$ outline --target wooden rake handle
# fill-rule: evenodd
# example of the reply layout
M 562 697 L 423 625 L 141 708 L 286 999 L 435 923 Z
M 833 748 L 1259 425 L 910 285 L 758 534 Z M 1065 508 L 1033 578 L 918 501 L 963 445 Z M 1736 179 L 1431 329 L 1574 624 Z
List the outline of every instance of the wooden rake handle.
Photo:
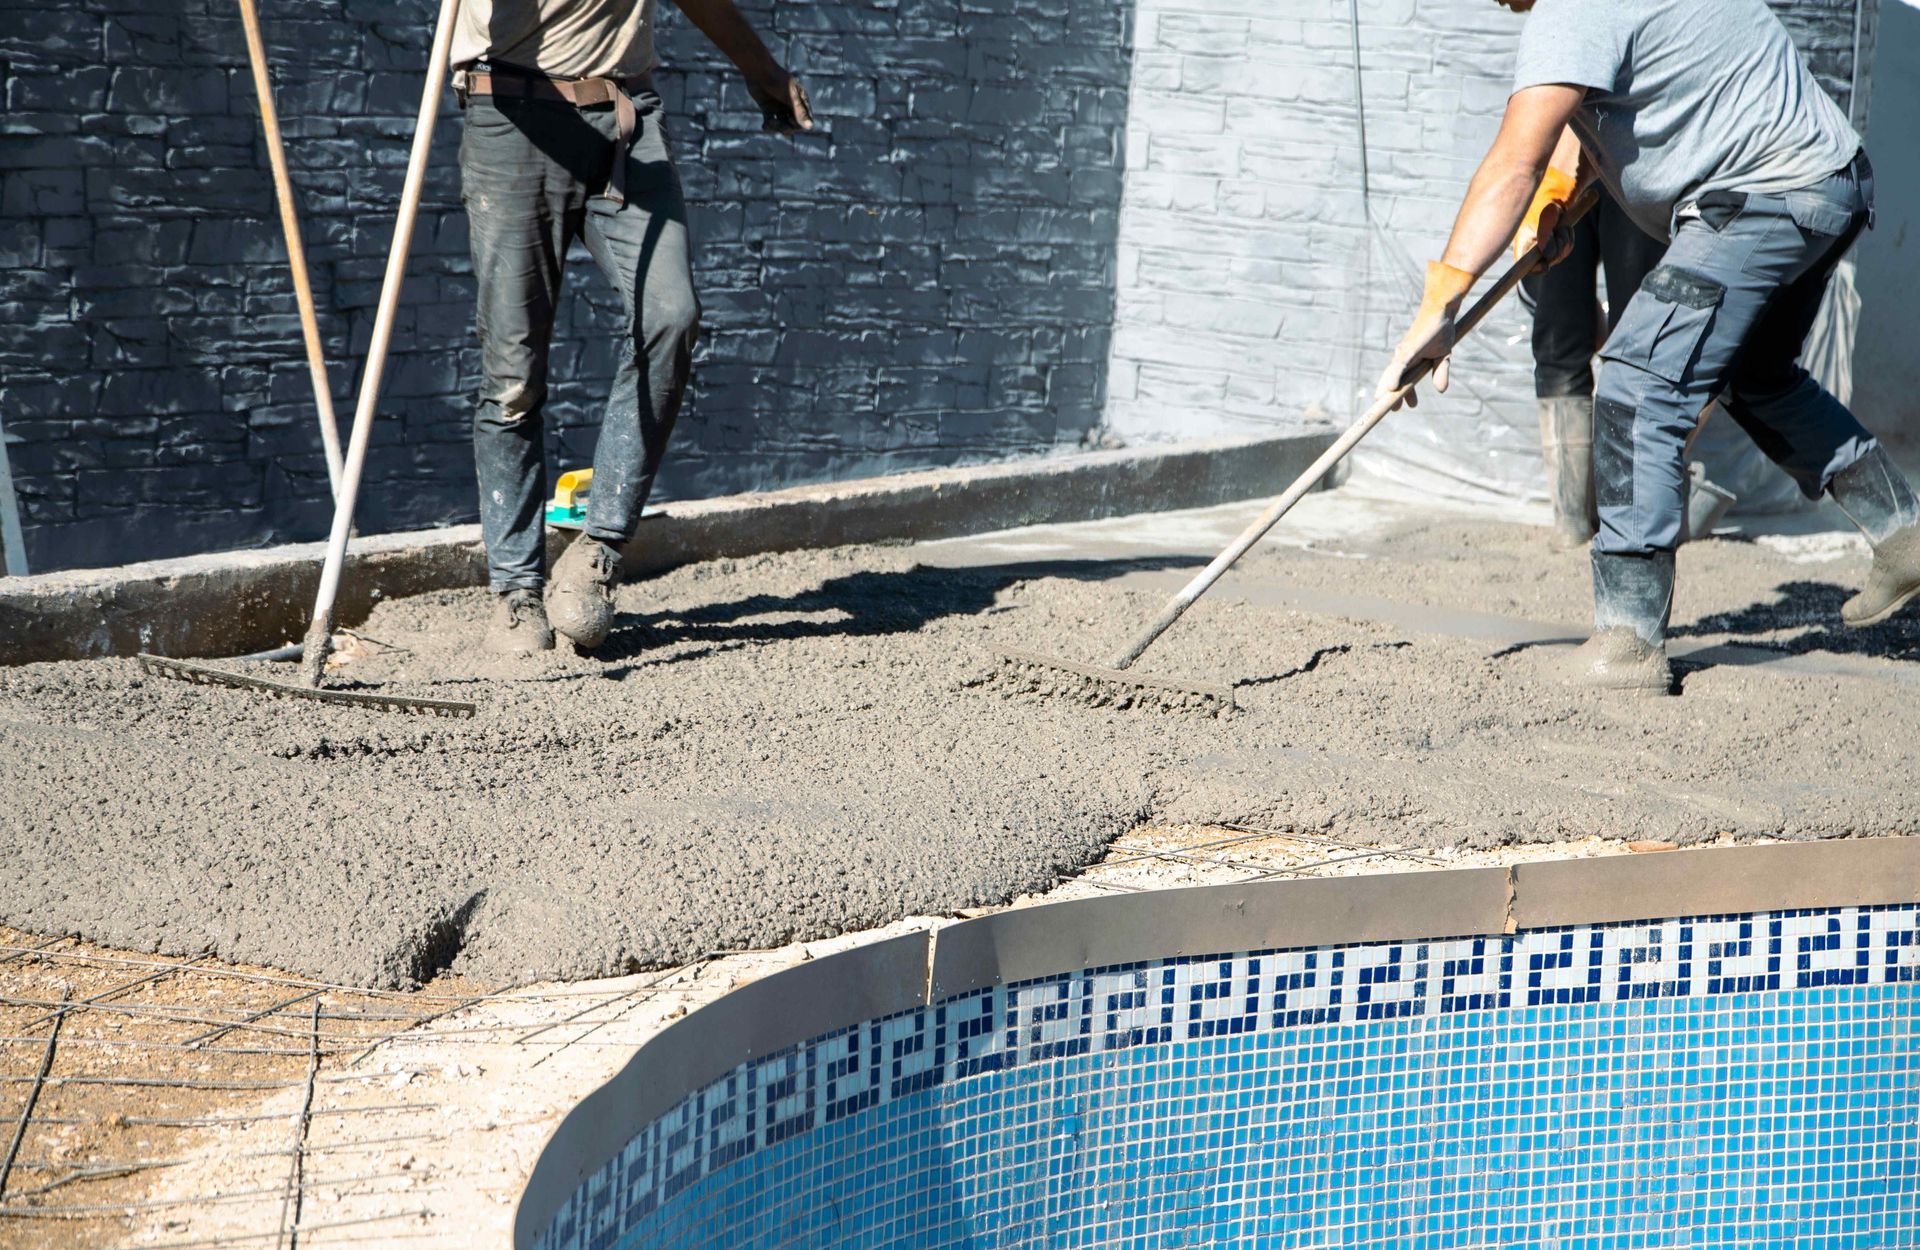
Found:
M 385 366 L 402 291 L 413 231 L 422 197 L 432 137 L 448 72 L 451 45 L 461 0 L 442 0 L 392 241 L 335 506 L 333 523 L 309 629 L 304 640 L 301 677 L 310 686 L 318 686 L 330 640 L 333 613 Z
M 338 498 L 343 464 L 337 421 L 333 404 L 293 189 L 291 184 L 255 0 L 238 0 L 276 195 L 302 329 L 331 491 Z
M 1432 370 L 1436 361 L 1422 360 L 1396 391 L 1381 397 L 1326 450 L 1225 549 L 1181 590 L 1171 597 L 1153 621 L 1109 663 L 1112 669 L 1126 670 L 1305 495 L 1360 443 Z M 1512 264 L 1457 323 L 1456 343 L 1476 327 L 1543 260 L 1545 239 Z M 1570 205 L 1561 224 L 1573 225 L 1598 202 L 1598 187 L 1591 187 Z

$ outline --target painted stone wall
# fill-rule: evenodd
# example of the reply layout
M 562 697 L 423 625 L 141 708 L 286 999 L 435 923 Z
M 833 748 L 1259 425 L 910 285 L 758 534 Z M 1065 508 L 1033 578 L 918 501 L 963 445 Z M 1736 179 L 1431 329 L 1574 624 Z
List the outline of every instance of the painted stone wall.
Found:
M 1266 431 L 1284 432 L 1341 424 L 1359 411 L 1402 319 L 1416 301 L 1423 262 L 1438 253 L 1467 180 L 1494 133 L 1506 100 L 1521 19 L 1488 0 L 1358 0 L 1361 81 L 1356 85 L 1348 0 L 1138 0 L 1108 414 L 1113 433 L 1133 441 Z M 1445 414 L 1455 431 L 1497 429 L 1489 473 L 1538 472 L 1526 316 L 1515 301 L 1461 352 Z M 1855 0 L 1783 0 L 1775 5 L 1826 85 L 1846 106 L 1855 50 Z M 1366 446 L 1390 447 L 1399 434 L 1389 425 Z M 1359 94 L 1365 99 L 1365 163 L 1361 160 Z
M 1078 443 L 1099 423 L 1110 323 L 1127 77 L 1127 7 L 1116 0 L 759 0 L 745 5 L 777 53 L 806 77 L 824 123 L 817 137 L 770 140 L 730 68 L 664 3 L 661 84 L 689 198 L 706 322 L 693 394 L 661 490 L 682 497 L 1042 452 Z M 329 514 L 325 474 L 237 12 L 228 0 L 84 0 L 7 7 L 0 42 L 0 405 L 35 571 L 321 537 Z M 370 330 L 435 6 L 427 0 L 267 0 L 263 18 L 343 420 Z M 468 422 L 476 376 L 466 232 L 454 167 L 459 117 L 448 102 L 359 515 L 369 533 L 473 519 Z M 558 329 L 549 415 L 555 464 L 586 463 L 612 360 L 613 292 L 578 253 Z

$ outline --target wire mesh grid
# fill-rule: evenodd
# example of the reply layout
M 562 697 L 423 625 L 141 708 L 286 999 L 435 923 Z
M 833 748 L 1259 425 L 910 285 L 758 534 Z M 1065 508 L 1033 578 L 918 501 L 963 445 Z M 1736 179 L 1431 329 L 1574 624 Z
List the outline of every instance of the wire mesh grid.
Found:
M 0 1248 L 105 1245 L 137 1231 L 152 1246 L 390 1244 L 418 1238 L 437 1197 L 433 1174 L 377 1167 L 394 1149 L 429 1148 L 455 1132 L 438 1105 L 372 1059 L 391 1043 L 450 1056 L 511 1050 L 524 1077 L 539 1082 L 549 1059 L 583 1049 L 628 1053 L 665 1019 L 769 969 L 770 951 L 715 953 L 608 985 L 491 988 L 448 977 L 415 991 L 369 990 L 197 957 L 147 956 L 0 928 Z M 1104 858 L 1069 874 L 1061 892 L 1111 892 L 1432 865 L 1443 860 L 1420 849 L 1359 844 L 1310 832 L 1227 824 L 1137 832 L 1115 843 Z M 378 1219 L 314 1199 L 392 1189 Z M 199 1235 L 200 1216 L 219 1211 L 244 1213 L 245 1231 Z M 186 1175 L 234 1178 L 198 1188 L 155 1182 L 176 1168 Z M 269 1141 L 235 1147 L 233 1133 L 276 1133 Z
M 342 986 L 196 957 L 175 959 L 124 954 L 65 938 L 35 937 L 0 929 L 0 1245 L 57 1249 L 113 1243 L 130 1232 L 161 1236 L 152 1245 L 300 1244 L 323 1231 L 349 1227 L 382 1244 L 424 1211 L 399 1203 L 379 1221 L 331 1218 L 307 1200 L 316 1191 L 396 1185 L 416 1192 L 433 1179 L 414 1170 L 396 1174 L 354 1162 L 383 1148 L 445 1139 L 436 1104 L 405 1095 L 384 1095 L 391 1076 L 366 1060 L 393 1039 L 452 1049 L 504 1045 L 545 1055 L 577 1046 L 630 1047 L 634 1042 L 607 1030 L 638 1004 L 684 990 L 704 958 L 610 990 L 500 991 L 447 979 L 412 994 Z M 266 1167 L 282 1169 L 272 1184 L 241 1182 L 154 1197 L 156 1176 L 171 1169 L 206 1168 L 208 1135 L 274 1126 L 285 1131 L 277 1145 L 227 1154 L 237 1176 L 257 1178 Z M 255 1231 L 166 1240 L 167 1230 L 189 1225 L 183 1214 L 225 1207 L 247 1207 Z M 476 1023 L 459 1013 L 481 1004 L 515 1008 L 491 1023 Z M 317 1143 L 315 1126 L 351 1121 L 345 1140 Z

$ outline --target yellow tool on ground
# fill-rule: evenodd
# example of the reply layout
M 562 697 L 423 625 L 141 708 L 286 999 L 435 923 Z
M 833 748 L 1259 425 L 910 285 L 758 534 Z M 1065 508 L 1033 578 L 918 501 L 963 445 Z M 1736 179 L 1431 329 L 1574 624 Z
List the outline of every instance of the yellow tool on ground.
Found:
M 559 477 L 553 498 L 546 507 L 545 518 L 547 524 L 560 528 L 579 529 L 584 526 L 593 476 L 593 468 L 566 471 Z

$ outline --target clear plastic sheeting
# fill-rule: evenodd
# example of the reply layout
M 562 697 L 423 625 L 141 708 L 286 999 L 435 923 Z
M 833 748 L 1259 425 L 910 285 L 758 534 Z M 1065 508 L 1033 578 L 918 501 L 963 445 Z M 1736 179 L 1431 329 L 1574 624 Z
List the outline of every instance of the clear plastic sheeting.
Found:
M 1494 309 L 1474 334 L 1461 341 L 1453 354 L 1449 391 L 1439 395 L 1429 383 L 1419 387 L 1420 404 L 1391 414 L 1350 457 L 1354 478 L 1448 501 L 1491 504 L 1547 502 L 1536 411 L 1531 399 L 1530 317 L 1516 294 Z M 1355 338 L 1362 346 L 1351 367 L 1351 410 L 1356 415 L 1372 402 L 1377 375 L 1420 298 L 1422 268 L 1392 234 L 1377 225 L 1371 230 L 1366 269 L 1373 278 L 1355 291 Z M 1475 300 L 1488 284 L 1483 282 L 1468 299 Z

